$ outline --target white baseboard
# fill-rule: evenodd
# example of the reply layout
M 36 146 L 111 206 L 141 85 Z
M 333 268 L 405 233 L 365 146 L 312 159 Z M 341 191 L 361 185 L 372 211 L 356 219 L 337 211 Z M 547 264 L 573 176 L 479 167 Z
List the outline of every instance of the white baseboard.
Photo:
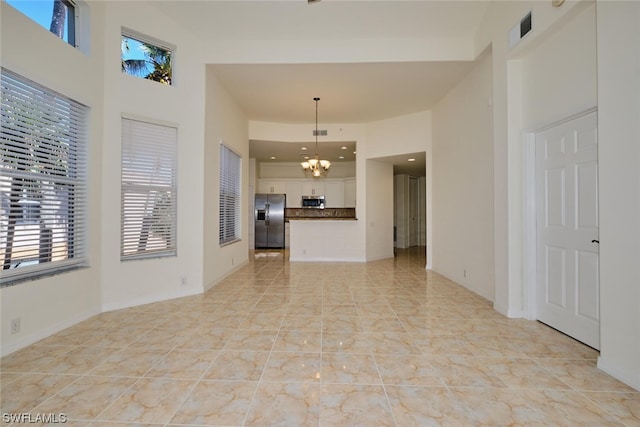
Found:
M 489 301 L 493 302 L 492 298 L 488 295 L 484 295 L 477 290 L 471 287 L 465 280 L 465 279 L 456 275 L 448 273 L 438 269 L 434 270 L 428 265 L 427 268 L 444 277 L 463 287 L 477 295 Z M 505 314 L 502 311 L 501 314 Z M 494 309 L 496 308 L 494 305 Z
M 37 342 L 41 340 L 57 333 L 65 329 L 75 325 L 100 313 L 99 309 L 88 310 L 62 322 L 52 325 L 33 333 L 27 335 L 7 345 L 2 345 L 0 352 L 0 357 L 3 357 L 14 352 Z
M 243 267 L 249 263 L 249 261 L 247 260 L 235 266 L 230 270 L 210 283 L 206 284 L 204 288 L 204 292 L 205 292 L 214 287 L 219 283 L 236 272 Z
M 176 292 L 157 294 L 129 300 L 106 304 L 102 304 L 102 312 L 106 312 L 149 304 L 164 301 L 201 294 L 203 290 L 197 289 L 195 290 L 191 289 L 186 292 Z
M 640 391 L 640 374 L 636 372 L 630 372 L 624 371 L 618 368 L 615 364 L 611 363 L 605 359 L 601 355 L 597 362 L 597 367 L 608 374 L 622 382 L 639 391 Z

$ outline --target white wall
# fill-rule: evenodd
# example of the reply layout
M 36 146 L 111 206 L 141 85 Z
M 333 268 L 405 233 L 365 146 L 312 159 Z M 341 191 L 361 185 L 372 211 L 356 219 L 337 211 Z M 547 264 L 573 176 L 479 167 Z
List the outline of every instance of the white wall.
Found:
M 302 179 L 306 177 L 300 165 L 300 162 L 293 163 L 289 162 L 258 162 L 258 169 L 259 171 L 258 178 L 285 178 Z M 356 176 L 356 169 L 354 160 L 349 162 L 332 162 L 331 165 L 329 175 L 330 178 L 350 178 Z
M 366 127 L 367 143 L 367 149 L 366 154 L 368 158 L 379 158 L 411 153 L 424 152 L 431 146 L 432 117 L 430 110 L 416 113 L 373 122 L 367 123 Z
M 1 56 L 2 66 L 90 107 L 89 148 L 89 207 L 89 225 L 88 232 L 90 267 L 37 280 L 24 282 L 0 289 L 1 308 L 0 321 L 0 354 L 7 354 L 93 315 L 100 311 L 101 231 L 99 226 L 103 217 L 100 196 L 102 167 L 100 148 L 102 144 L 103 85 L 102 72 L 104 64 L 100 53 L 103 47 L 103 3 L 91 4 L 90 13 L 91 40 L 82 40 L 89 43 L 91 49 L 88 55 L 72 47 L 3 2 L 0 2 Z M 9 335 L 10 319 L 21 318 L 21 333 Z
M 104 311 L 198 293 L 203 291 L 203 226 L 204 148 L 205 70 L 200 57 L 200 44 L 188 31 L 175 25 L 168 17 L 140 2 L 106 2 L 106 8 L 104 63 L 104 143 L 102 147 L 103 177 L 102 198 L 104 218 L 100 225 L 102 229 L 103 264 L 102 279 L 102 304 Z M 175 125 L 178 129 L 178 200 L 177 257 L 120 262 L 120 190 L 121 114 L 133 115 L 145 119 Z M 120 54 L 120 40 L 122 26 L 176 46 L 173 68 L 174 85 L 168 86 L 121 73 Z M 187 284 L 182 286 L 182 278 L 186 278 Z
M 430 215 L 432 207 L 432 111 L 424 111 L 416 113 L 369 123 L 366 126 L 366 151 L 358 148 L 359 155 L 365 155 L 367 159 L 379 159 L 412 153 L 424 152 L 426 156 L 426 221 L 426 235 L 427 267 L 430 268 L 432 264 L 432 216 Z M 358 187 L 358 192 L 367 191 L 367 197 L 379 197 L 375 187 L 360 188 L 360 181 Z M 382 235 L 371 238 L 378 240 L 386 238 Z M 373 233 L 378 230 L 372 228 L 367 231 Z M 392 201 L 391 197 L 387 202 Z
M 552 7 L 551 2 L 531 1 L 520 1 L 516 2 L 500 1 L 492 2 L 476 35 L 476 48 L 479 52 L 490 46 L 493 58 L 492 71 L 493 89 L 492 100 L 493 106 L 494 224 L 495 295 L 494 306 L 502 314 L 519 317 L 524 315 L 524 234 L 523 163 L 522 134 L 523 130 L 522 71 L 521 54 L 533 45 L 550 36 L 575 16 L 580 10 L 589 7 L 590 1 L 568 0 L 560 7 Z M 508 32 L 530 11 L 533 17 L 533 30 L 511 50 L 508 46 Z
M 567 23 L 551 30 L 549 35 L 531 46 L 521 54 L 522 88 L 522 117 L 524 129 L 534 130 L 597 106 L 596 27 L 595 3 L 581 11 Z
M 488 52 L 479 58 L 471 71 L 433 110 L 433 266 L 433 270 L 463 285 L 493 302 L 494 294 L 494 238 L 493 222 L 494 214 L 493 181 L 493 145 L 491 96 L 492 92 L 492 55 Z
M 204 240 L 203 244 L 204 262 L 204 277 L 205 289 L 210 287 L 248 261 L 249 239 L 249 222 L 247 214 L 250 195 L 250 175 L 248 122 L 244 114 L 222 86 L 212 72 L 208 70 L 206 89 L 207 102 L 206 107 L 206 139 L 204 157 L 205 174 L 204 179 Z M 242 183 L 241 190 L 244 196 L 241 203 L 241 241 L 220 247 L 219 243 L 220 145 L 221 141 L 242 158 Z
M 602 1 L 597 4 L 598 87 L 600 223 L 601 351 L 598 366 L 614 376 L 640 390 L 640 274 L 637 263 L 640 258 L 640 119 L 640 53 L 637 30 L 640 26 L 640 2 L 612 2 Z
M 532 41 L 519 55 L 520 60 L 512 60 L 513 84 L 511 88 L 514 110 L 519 103 L 522 109 L 518 112 L 521 131 L 533 134 L 539 129 L 596 107 L 597 103 L 596 47 L 596 21 L 595 4 L 586 4 L 561 22 L 550 28 L 545 36 Z M 525 283 L 523 312 L 527 318 L 536 318 L 535 296 L 535 238 L 523 242 L 529 249 L 525 251 L 526 263 L 521 274 L 526 278 Z M 531 164 L 532 175 L 526 178 L 514 175 L 514 186 L 524 182 L 528 186 L 536 180 L 533 174 L 535 162 L 534 145 L 531 141 L 531 146 L 518 152 L 518 156 L 522 156 L 524 162 Z M 531 221 L 535 221 L 535 196 L 532 191 L 528 196 L 531 200 L 523 198 L 523 215 L 530 215 Z M 546 70 L 553 70 L 553 78 L 546 77 Z M 535 235 L 535 225 L 531 223 L 530 236 Z M 526 144 L 522 140 L 517 148 L 521 148 Z M 526 221 L 522 227 L 528 227 Z
M 366 247 L 366 260 L 371 261 L 393 257 L 393 168 L 391 163 L 373 160 L 367 160 L 366 165 L 367 172 L 366 179 L 367 198 L 366 205 L 366 230 L 367 234 Z
M 309 141 L 309 129 L 313 127 L 314 123 L 304 124 L 288 124 L 268 122 L 249 121 L 249 139 L 254 140 L 276 141 L 287 142 Z M 320 136 L 319 141 L 320 145 L 324 141 L 358 141 L 363 139 L 364 124 L 342 123 L 340 124 L 323 124 L 323 129 L 327 130 L 328 136 Z

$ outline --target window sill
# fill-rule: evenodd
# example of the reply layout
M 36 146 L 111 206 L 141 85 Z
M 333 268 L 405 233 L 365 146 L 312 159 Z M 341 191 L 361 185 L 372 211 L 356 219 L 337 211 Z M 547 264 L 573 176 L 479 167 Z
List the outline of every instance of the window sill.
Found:
M 18 277 L 14 279 L 10 278 L 5 281 L 4 277 L 0 282 L 0 288 L 4 289 L 10 287 L 21 284 L 21 283 L 34 281 L 39 280 L 58 275 L 90 268 L 88 265 L 71 266 L 58 269 L 54 271 L 39 272 L 27 277 Z
M 239 239 L 232 240 L 228 242 L 222 243 L 218 246 L 220 247 L 223 247 L 231 245 L 238 242 L 242 241 L 242 239 L 238 238 Z

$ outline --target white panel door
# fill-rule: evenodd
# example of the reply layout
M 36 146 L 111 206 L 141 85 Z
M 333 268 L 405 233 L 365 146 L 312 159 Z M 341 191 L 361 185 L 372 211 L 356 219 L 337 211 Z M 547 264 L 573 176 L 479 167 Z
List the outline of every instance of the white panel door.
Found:
M 537 316 L 539 320 L 599 350 L 599 257 L 598 253 L 597 132 L 597 112 L 592 112 L 536 134 L 537 281 Z

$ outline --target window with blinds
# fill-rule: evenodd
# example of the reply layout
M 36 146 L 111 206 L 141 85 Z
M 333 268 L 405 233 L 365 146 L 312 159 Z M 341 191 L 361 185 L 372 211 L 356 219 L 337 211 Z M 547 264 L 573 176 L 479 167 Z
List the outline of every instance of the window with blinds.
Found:
M 133 119 L 122 118 L 121 209 L 121 259 L 125 260 L 152 257 L 175 256 L 177 252 L 176 234 L 177 220 L 177 128 Z
M 88 107 L 14 73 L 2 67 L 0 83 L 0 255 L 3 264 L 1 281 L 3 285 L 27 278 L 32 278 L 87 264 L 86 227 L 88 119 Z
M 240 211 L 241 189 L 241 159 L 238 155 L 221 143 L 220 156 L 220 211 L 219 234 L 219 244 L 223 245 L 231 243 L 240 239 Z

